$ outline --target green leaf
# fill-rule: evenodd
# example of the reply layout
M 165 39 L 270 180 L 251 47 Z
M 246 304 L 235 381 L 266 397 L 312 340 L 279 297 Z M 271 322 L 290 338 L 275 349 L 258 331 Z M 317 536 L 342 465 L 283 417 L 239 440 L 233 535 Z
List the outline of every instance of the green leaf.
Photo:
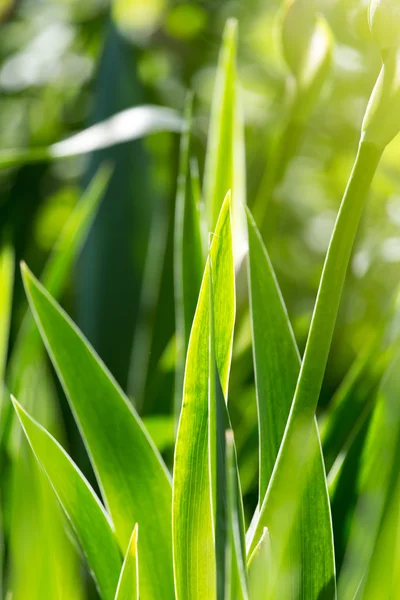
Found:
M 13 250 L 9 244 L 3 244 L 0 250 L 0 336 L 0 401 L 2 394 L 2 390 L 8 347 L 9 330 L 11 315 L 14 276 L 14 254 Z
M 110 519 L 90 485 L 62 447 L 43 427 L 34 420 L 16 400 L 12 398 L 15 410 L 31 447 L 39 464 L 47 476 L 59 501 L 72 525 L 92 572 L 103 600 L 113 600 L 121 566 L 121 556 Z
M 398 353 L 392 362 L 383 380 L 378 394 L 378 398 L 363 451 L 358 477 L 358 485 L 359 495 L 356 509 L 351 526 L 349 540 L 339 581 L 339 596 L 345 600 L 353 598 L 371 563 L 371 559 L 374 547 L 378 537 L 380 525 L 393 481 L 397 482 L 398 474 L 398 449 L 400 441 L 400 405 L 398 399 L 398 392 L 400 384 L 400 353 Z
M 209 448 L 209 470 L 212 504 L 212 519 L 215 545 L 217 585 L 217 598 L 223 600 L 227 598 L 247 598 L 246 583 L 246 568 L 243 508 L 239 480 L 237 463 L 230 420 L 225 399 L 221 386 L 215 356 L 214 298 L 213 287 L 213 264 L 210 256 L 209 264 L 210 272 L 209 299 L 209 373 L 208 410 L 209 426 L 208 430 Z
M 15 419 L 15 452 L 11 455 L 10 474 L 10 481 L 4 488 L 4 500 L 11 510 L 7 519 L 8 527 L 7 545 L 9 549 L 8 562 L 10 567 L 9 578 L 9 587 L 15 600 L 54 598 L 58 600 L 84 600 L 84 586 L 81 574 L 81 562 L 75 536 L 71 535 L 71 528 L 66 522 L 66 517 L 48 478 L 36 459 L 16 415 L 11 402 L 9 402 L 10 409 Z M 59 424 L 58 403 L 52 378 L 43 352 L 40 352 L 21 376 L 20 398 L 26 410 L 32 415 L 60 440 L 62 436 Z M 46 548 L 46 552 L 38 552 L 39 547 Z
M 230 214 L 230 197 L 226 196 L 212 241 L 209 258 L 206 267 L 190 338 L 186 363 L 183 400 L 175 452 L 173 508 L 173 537 L 176 593 L 180 600 L 212 599 L 216 597 L 216 572 L 212 517 L 208 444 L 209 342 L 210 260 L 213 266 L 214 302 L 215 357 L 222 391 L 226 398 L 232 351 L 233 331 L 235 316 L 234 271 Z
M 245 159 L 243 123 L 240 107 L 239 88 L 236 69 L 237 37 L 237 21 L 229 18 L 225 27 L 218 63 L 213 97 L 208 139 L 204 180 L 204 198 L 207 221 L 209 230 L 214 230 L 223 200 L 228 191 L 232 191 L 232 226 L 234 231 L 235 259 L 240 260 L 243 254 L 245 239 L 245 228 L 242 205 L 246 202 Z
M 253 341 L 253 349 L 259 425 L 259 507 L 263 503 L 279 451 L 289 414 L 300 368 L 300 358 L 287 313 L 272 266 L 254 221 L 247 211 L 249 244 L 249 284 Z M 299 595 L 294 591 L 294 597 L 317 598 L 328 585 L 334 585 L 335 572 L 332 529 L 324 466 L 317 425 L 315 420 L 310 434 L 312 439 L 311 443 L 316 456 L 311 466 L 304 493 L 297 492 L 299 499 L 292 512 L 301 511 L 301 518 L 296 520 L 297 524 L 291 533 L 290 548 L 288 552 L 282 546 L 282 553 L 286 553 L 295 582 L 298 577 L 296 569 L 300 570 Z M 279 536 L 282 516 L 271 516 L 266 524 L 274 539 Z
M 14 253 L 10 245 L 4 244 L 0 249 L 0 417 L 1 417 L 3 406 L 4 384 L 4 375 L 8 349 L 9 333 L 9 329 L 11 317 L 12 302 L 14 273 Z M 0 515 L 0 581 L 2 580 L 3 562 L 3 543 L 2 520 Z M 1 585 L 0 587 L 0 596 L 1 594 Z
M 298 491 L 306 483 L 312 469 L 311 460 L 319 460 L 318 449 L 314 444 L 315 438 L 312 434 L 315 423 L 315 414 L 329 353 L 344 282 L 358 226 L 370 186 L 381 156 L 381 149 L 361 140 L 357 157 L 343 198 L 326 257 L 305 351 L 286 428 L 268 488 L 264 500 L 249 536 L 250 552 L 256 546 L 264 527 L 268 526 L 274 538 L 274 533 L 269 525 L 271 520 L 282 514 L 282 507 L 287 508 L 286 520 L 280 520 L 285 529 L 285 535 L 280 532 L 279 544 L 284 548 L 285 536 L 289 534 L 295 515 L 293 499 Z
M 139 571 L 138 548 L 138 525 L 136 524 L 132 533 L 132 534 L 125 557 L 115 597 L 115 600 L 139 600 Z
M 148 105 L 150 106 L 138 106 L 124 110 L 64 140 L 47 147 L 40 148 L 4 150 L 0 152 L 0 169 L 20 166 L 26 163 L 31 163 L 56 160 L 88 153 L 140 138 L 146 135 L 163 131 L 179 132 L 182 128 L 182 120 L 176 112 L 168 108 Z
M 244 526 L 242 499 L 238 475 L 237 459 L 236 450 L 234 442 L 233 432 L 229 429 L 226 433 L 226 477 L 227 529 L 225 598 L 233 600 L 248 600 L 247 577 Z
M 270 577 L 272 571 L 271 556 L 271 542 L 268 530 L 269 529 L 265 528 L 258 544 L 252 554 L 249 560 L 248 570 L 249 590 L 249 596 L 250 600 L 264 600 L 270 597 L 271 591 L 269 587 Z
M 176 358 L 175 405 L 176 416 L 179 417 L 181 407 L 185 359 L 194 315 L 197 303 L 204 267 L 199 206 L 190 167 L 190 147 L 192 108 L 192 97 L 188 97 L 185 114 L 186 128 L 181 140 L 179 172 L 175 212 L 174 241 L 174 276 L 176 327 L 176 342 L 177 354 Z
M 173 594 L 171 531 L 171 489 L 169 475 L 158 453 L 136 413 L 119 387 L 73 323 L 24 265 L 22 270 L 25 287 L 34 315 L 51 358 L 83 436 L 116 531 L 116 535 L 122 550 L 126 549 L 134 524 L 138 523 L 142 533 L 139 548 L 142 557 L 141 568 L 141 595 L 144 600 Z

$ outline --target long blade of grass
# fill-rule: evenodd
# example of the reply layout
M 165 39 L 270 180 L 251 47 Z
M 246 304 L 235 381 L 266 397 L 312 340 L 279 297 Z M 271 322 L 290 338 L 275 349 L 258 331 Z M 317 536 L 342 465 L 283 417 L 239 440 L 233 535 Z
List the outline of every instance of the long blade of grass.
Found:
M 135 525 L 127 550 L 122 568 L 117 590 L 115 596 L 115 600 L 139 600 L 139 570 L 138 547 L 138 525 Z
M 84 594 L 80 557 L 77 548 L 76 536 L 72 536 L 65 514 L 50 483 L 48 478 L 36 459 L 10 402 L 12 412 L 15 417 L 15 449 L 11 455 L 10 474 L 10 482 L 4 486 L 5 502 L 10 508 L 7 537 L 9 574 L 9 586 L 15 600 L 24 600 L 28 597 L 33 600 L 55 597 L 59 600 L 83 600 Z M 20 397 L 26 410 L 32 415 L 61 441 L 62 435 L 57 407 L 56 393 L 43 352 L 39 352 L 37 356 L 21 374 Z M 46 548 L 46 552 L 38 552 L 39 547 Z
M 231 548 L 228 549 L 229 537 L 227 524 L 228 512 L 226 499 L 227 491 L 226 468 L 226 455 L 225 432 L 229 427 L 224 395 L 221 387 L 215 353 L 215 336 L 213 286 L 213 268 L 211 255 L 208 262 L 209 276 L 209 303 L 208 312 L 209 316 L 208 363 L 208 453 L 213 532 L 215 550 L 216 584 L 217 590 L 216 594 L 217 600 L 224 600 L 231 583 L 231 560 L 227 560 L 227 552 L 231 553 Z
M 64 140 L 47 147 L 40 148 L 3 150 L 0 154 L 0 169 L 20 166 L 27 163 L 31 163 L 56 160 L 88 153 L 140 138 L 149 134 L 164 131 L 180 132 L 182 128 L 182 119 L 176 112 L 168 108 L 148 105 L 150 106 L 138 106 L 124 110 L 101 122 L 97 123 L 78 133 Z
M 11 315 L 14 274 L 14 252 L 9 244 L 4 244 L 0 249 L 0 418 L 3 410 L 4 386 L 4 376 L 8 349 L 9 331 Z M 0 599 L 2 595 L 3 553 L 3 525 L 1 515 L 0 516 Z
M 259 426 L 259 507 L 263 503 L 285 429 L 300 368 L 300 358 L 287 313 L 272 266 L 253 219 L 248 210 L 249 260 L 249 280 L 254 362 Z M 298 579 L 297 568 L 300 572 L 299 593 L 294 592 L 294 597 L 317 598 L 330 585 L 334 587 L 335 571 L 332 528 L 324 467 L 316 420 L 310 432 L 316 453 L 304 493 L 298 491 L 298 509 L 301 513 L 301 518 L 292 532 L 288 554 L 294 582 Z M 282 516 L 267 523 L 275 538 L 279 536 Z M 289 576 L 281 572 L 284 579 Z M 296 585 L 292 583 L 292 589 L 296 590 Z
M 382 150 L 373 144 L 361 141 L 355 164 L 343 199 L 327 254 L 311 325 L 290 414 L 268 489 L 255 526 L 250 535 L 250 551 L 254 549 L 265 527 L 274 515 L 278 514 L 282 504 L 282 494 L 286 495 L 288 503 L 293 496 L 293 492 L 306 476 L 313 449 L 310 443 L 313 427 L 315 427 L 314 418 L 327 361 L 346 273 L 358 226 L 370 185 L 381 156 Z
M 83 436 L 116 531 L 116 535 L 121 548 L 127 547 L 134 524 L 138 523 L 142 533 L 139 548 L 142 557 L 141 568 L 141 595 L 144 600 L 173 594 L 171 531 L 171 488 L 169 476 L 162 460 L 133 408 L 108 371 L 66 314 L 62 310 L 30 272 L 27 267 L 23 265 L 23 278 L 30 304 L 44 341 Z
M 4 244 L 0 249 L 0 335 L 0 401 L 2 396 L 2 390 L 8 347 L 9 329 L 11 317 L 11 311 L 13 290 L 14 272 L 14 254 L 10 244 Z
M 398 392 L 400 384 L 400 352 L 393 360 L 383 380 L 378 394 L 378 398 L 363 451 L 358 480 L 359 497 L 350 532 L 350 537 L 339 581 L 339 596 L 345 600 L 353 598 L 363 578 L 369 567 L 373 551 L 378 535 L 380 525 L 388 495 L 394 476 L 396 482 L 398 475 L 398 457 L 397 450 L 400 439 L 400 406 L 398 400 Z
M 242 500 L 240 488 L 236 455 L 228 410 L 222 389 L 215 357 L 215 343 L 213 277 L 213 264 L 210 256 L 209 262 L 210 274 L 209 299 L 209 374 L 208 407 L 209 428 L 208 432 L 209 444 L 209 470 L 212 505 L 212 516 L 216 558 L 217 590 L 217 599 L 236 598 L 240 599 L 247 598 L 244 523 Z
M 174 279 L 176 323 L 176 370 L 175 393 L 175 414 L 178 419 L 181 407 L 185 357 L 189 341 L 190 332 L 196 308 L 204 267 L 201 233 L 200 215 L 197 195 L 193 189 L 194 183 L 192 179 L 190 165 L 190 140 L 192 109 L 192 97 L 188 97 L 185 113 L 186 131 L 182 134 L 180 153 L 180 161 L 175 212 L 174 243 Z
M 90 485 L 68 455 L 54 437 L 32 418 L 24 408 L 13 398 L 14 408 L 37 461 L 47 476 L 54 491 L 59 501 L 72 525 L 93 574 L 102 598 L 113 600 L 121 566 L 121 556 L 110 519 Z
M 241 260 L 243 253 L 243 245 L 245 237 L 245 229 L 242 206 L 246 201 L 244 134 L 241 114 L 236 65 L 237 41 L 237 20 L 229 19 L 226 23 L 218 62 L 212 107 L 207 149 L 204 182 L 204 200 L 208 227 L 210 231 L 214 230 L 218 217 L 223 199 L 230 189 L 232 193 L 232 224 L 235 234 L 234 238 L 235 246 L 235 261 Z
M 232 600 L 246 600 L 249 598 L 247 586 L 247 575 L 245 543 L 243 513 L 241 493 L 238 476 L 237 457 L 233 434 L 229 429 L 226 433 L 226 476 L 227 530 L 226 565 L 225 594 L 225 598 Z
M 183 400 L 175 452 L 173 507 L 173 539 L 176 594 L 179 599 L 203 600 L 216 598 L 216 571 L 212 517 L 212 505 L 209 475 L 208 428 L 209 360 L 209 327 L 210 259 L 213 265 L 214 303 L 215 356 L 222 392 L 226 396 L 230 369 L 235 311 L 234 276 L 230 214 L 230 197 L 228 196 L 223 204 L 210 249 L 210 258 L 206 266 L 190 338 L 186 363 Z

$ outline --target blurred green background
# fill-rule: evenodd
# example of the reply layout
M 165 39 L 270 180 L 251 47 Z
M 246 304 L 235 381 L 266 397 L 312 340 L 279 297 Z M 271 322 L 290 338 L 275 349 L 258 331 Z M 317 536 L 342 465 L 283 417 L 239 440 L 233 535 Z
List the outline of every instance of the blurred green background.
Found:
M 209 114 L 221 33 L 227 17 L 236 16 L 239 22 L 239 67 L 245 123 L 248 203 L 252 208 L 262 193 L 262 180 L 270 164 L 274 143 L 289 117 L 290 74 L 282 54 L 279 32 L 283 1 L 277 0 L 215 1 L 125 0 L 0 0 L 0 149 L 46 146 L 128 107 L 144 104 L 168 106 L 182 112 L 188 88 L 195 93 L 195 130 L 193 150 L 203 174 Z M 113 174 L 89 234 L 71 273 L 61 301 L 144 417 L 153 417 L 149 426 L 170 461 L 173 453 L 169 441 L 173 432 L 174 360 L 173 226 L 179 146 L 179 135 L 162 133 L 85 156 L 0 170 L 0 235 L 13 241 L 17 262 L 22 259 L 38 274 L 82 193 L 102 163 L 112 162 Z M 275 187 L 273 232 L 266 233 L 267 243 L 300 348 L 304 347 L 322 266 L 339 203 L 354 159 L 362 117 L 382 60 L 367 28 L 367 3 L 360 0 L 316 0 L 317 10 L 328 20 L 334 39 L 332 66 L 314 108 L 301 127 L 292 160 Z M 374 338 L 390 308 L 400 274 L 400 140 L 396 140 L 386 149 L 362 223 L 349 274 L 320 403 L 323 412 L 352 364 Z M 4 590 L 14 589 L 13 599 L 85 597 L 81 581 L 91 588 L 67 535 L 60 543 L 71 545 L 71 569 L 77 569 L 74 592 L 54 591 L 33 560 L 36 538 L 43 539 L 49 524 L 33 503 L 30 523 L 21 523 L 19 535 L 10 532 L 16 501 L 3 492 Z M 231 388 L 244 488 L 249 508 L 255 504 L 257 483 L 256 424 L 248 322 L 242 318 L 237 331 Z M 60 390 L 46 362 L 46 380 L 58 407 L 52 418 L 76 461 L 93 481 L 87 457 Z M 18 268 L 16 272 L 9 355 L 11 355 L 27 305 Z M 13 476 L 7 451 L 1 465 L 2 488 L 9 489 Z M 20 503 L 34 495 L 26 479 L 17 496 Z M 31 567 L 33 580 L 21 585 L 24 558 Z M 39 583 L 33 588 L 34 570 Z

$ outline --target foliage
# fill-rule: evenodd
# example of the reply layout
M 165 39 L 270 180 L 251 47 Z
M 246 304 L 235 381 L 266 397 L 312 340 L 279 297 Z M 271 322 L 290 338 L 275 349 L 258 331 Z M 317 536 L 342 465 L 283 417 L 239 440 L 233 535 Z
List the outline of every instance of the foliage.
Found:
M 59 142 L 45 135 L 0 153 L 3 209 L 26 187 L 25 174 L 73 182 L 85 164 L 80 156 L 91 153 L 86 179 L 96 171 L 79 203 L 71 186 L 69 204 L 40 253 L 21 247 L 17 213 L 8 212 L 0 247 L 0 413 L 1 585 L 6 598 L 25 599 L 169 600 L 360 599 L 396 597 L 398 584 L 400 459 L 399 362 L 399 305 L 397 289 L 385 282 L 388 298 L 375 309 L 360 274 L 371 237 L 366 203 L 396 190 L 399 52 L 394 24 L 395 3 L 372 1 L 369 8 L 352 3 L 354 22 L 361 14 L 378 42 L 375 78 L 363 75 L 363 89 L 373 90 L 363 115 L 352 118 L 351 129 L 360 135 L 353 168 L 338 167 L 332 157 L 348 135 L 336 132 L 353 97 L 337 76 L 339 24 L 334 9 L 318 14 L 325 3 L 289 0 L 266 10 L 268 32 L 279 33 L 280 47 L 264 57 L 270 97 L 268 118 L 251 114 L 251 97 L 238 56 L 242 39 L 256 32 L 264 10 L 226 20 L 212 93 L 205 100 L 198 82 L 186 97 L 183 120 L 175 110 L 142 101 L 140 88 L 151 70 L 151 47 L 160 32 L 187 46 L 208 27 L 205 7 L 184 4 L 174 8 L 158 0 L 148 7 L 115 2 L 107 19 L 106 43 L 101 57 L 95 122 Z M 318 247 L 329 189 L 344 194 L 335 219 Z M 22 260 L 21 277 L 30 309 L 26 312 L 15 263 L 23 254 L 36 271 L 50 254 L 39 280 Z M 207 106 L 211 114 L 205 151 L 201 148 L 202 114 Z M 292 228 L 319 218 L 316 227 L 285 240 Z M 127 81 L 132 49 L 141 47 L 134 78 Z M 319 190 L 326 196 L 314 206 L 298 199 L 308 188 L 313 203 Z M 178 181 L 173 202 L 175 170 L 164 167 L 177 151 Z M 338 363 L 344 336 L 351 341 L 352 353 Z M 123 83 L 134 93 L 136 106 L 128 108 Z M 258 152 L 261 122 L 268 152 Z M 42 206 L 37 225 L 43 234 L 46 212 Z M 326 253 L 321 274 L 310 271 Z M 75 260 L 79 269 L 72 288 L 69 284 Z M 303 300 L 316 291 L 314 310 Z M 0 81 L 15 81 L 3 66 Z M 312 185 L 302 182 L 302 169 L 308 170 Z M 119 79 L 114 62 L 116 56 L 125 76 Z M 364 315 L 350 318 L 364 300 Z M 123 345 L 134 334 L 130 357 Z M 42 204 L 40 185 L 30 191 Z M 341 115 L 336 108 L 335 99 L 345 104 Z M 61 191 L 50 206 L 59 208 Z M 111 158 L 113 167 L 96 165 Z M 370 53 L 365 40 L 357 48 Z M 302 284 L 299 298 L 292 291 Z

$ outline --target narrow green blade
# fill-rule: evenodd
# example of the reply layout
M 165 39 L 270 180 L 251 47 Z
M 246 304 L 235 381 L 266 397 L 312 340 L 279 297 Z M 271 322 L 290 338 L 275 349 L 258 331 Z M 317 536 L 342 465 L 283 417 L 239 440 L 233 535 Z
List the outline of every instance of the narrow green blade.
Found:
M 4 486 L 4 501 L 9 507 L 7 540 L 9 573 L 9 587 L 15 600 L 54 598 L 58 600 L 84 600 L 84 584 L 82 576 L 82 562 L 77 549 L 76 536 L 72 536 L 65 514 L 47 476 L 31 449 L 11 402 L 9 402 L 10 409 L 15 419 L 14 435 L 16 443 L 11 456 L 10 473 L 10 482 Z M 27 411 L 59 440 L 62 440 L 56 393 L 48 366 L 42 350 L 21 375 L 20 400 Z M 38 548 L 46 548 L 46 552 L 38 552 Z
M 176 592 L 179 599 L 202 600 L 216 598 L 216 572 L 209 473 L 208 428 L 209 356 L 209 325 L 210 259 L 213 265 L 214 303 L 215 356 L 222 392 L 226 397 L 232 351 L 233 330 L 235 315 L 234 272 L 230 215 L 230 200 L 229 195 L 223 204 L 210 249 L 210 258 L 207 263 L 189 343 L 185 372 L 183 402 L 175 452 L 174 476 L 173 515 L 174 563 Z
M 10 245 L 4 244 L 0 249 L 0 338 L 0 402 L 2 397 L 2 390 L 8 346 L 9 330 L 11 315 L 14 275 L 14 254 Z
M 82 549 L 86 557 L 102 598 L 113 600 L 121 566 L 121 556 L 110 519 L 91 487 L 82 474 L 58 442 L 26 412 L 24 408 L 13 398 L 14 407 L 27 438 L 39 464 L 47 476 L 59 501 L 72 525 Z
M 141 570 L 141 595 L 144 600 L 173 594 L 171 531 L 171 484 L 165 466 L 136 413 L 110 374 L 72 322 L 25 266 L 23 266 L 23 278 L 28 297 L 42 336 L 82 433 L 115 528 L 118 541 L 122 550 L 127 547 L 134 524 L 138 523 L 142 533 L 139 548 L 142 557 Z
M 213 264 L 210 256 L 209 263 L 210 275 L 209 298 L 209 379 L 208 400 L 209 436 L 209 470 L 212 504 L 212 517 L 216 558 L 217 592 L 217 599 L 238 598 L 247 598 L 246 581 L 246 559 L 243 510 L 236 455 L 231 427 L 230 419 L 220 381 L 215 356 L 215 328 L 214 323 L 215 315 L 213 286 Z
M 253 219 L 248 211 L 249 261 L 249 279 L 254 361 L 259 427 L 259 452 L 260 462 L 259 507 L 263 503 L 286 426 L 300 368 L 300 358 L 281 293 L 266 251 Z M 304 493 L 300 492 L 297 506 L 293 506 L 293 518 L 297 524 L 291 532 L 289 550 L 285 549 L 285 542 L 282 548 L 282 560 L 292 572 L 292 576 L 284 574 L 278 560 L 276 575 L 278 579 L 276 584 L 280 589 L 280 580 L 293 578 L 291 598 L 317 599 L 328 586 L 332 586 L 332 598 L 334 594 L 335 570 L 331 518 L 324 466 L 317 426 L 314 420 L 310 443 L 316 454 L 309 472 Z M 271 522 L 266 522 L 273 538 L 281 535 L 282 516 L 271 515 Z M 295 519 L 296 510 L 301 514 L 301 518 Z
M 180 152 L 180 162 L 175 212 L 174 245 L 174 277 L 176 324 L 176 358 L 175 407 L 176 417 L 179 417 L 181 406 L 185 360 L 193 318 L 195 313 L 204 267 L 201 233 L 200 215 L 198 201 L 193 185 L 190 167 L 190 143 L 192 108 L 192 98 L 188 97 L 185 117 L 186 123 L 186 129 L 182 136 Z
M 204 198 L 207 221 L 209 230 L 214 230 L 218 217 L 223 199 L 228 192 L 232 191 L 232 224 L 234 232 L 235 254 L 235 260 L 242 259 L 245 234 L 245 225 L 243 221 L 243 211 L 242 206 L 246 201 L 244 134 L 240 106 L 239 89 L 236 66 L 237 40 L 237 20 L 229 19 L 226 23 L 218 62 L 209 130 L 204 181 Z
M 221 387 L 215 353 L 215 325 L 213 281 L 213 271 L 212 256 L 208 260 L 209 286 L 208 325 L 209 329 L 208 350 L 208 447 L 209 479 L 211 498 L 212 525 L 215 549 L 217 600 L 224 600 L 227 592 L 227 579 L 228 581 L 228 590 L 231 582 L 231 564 L 227 564 L 227 551 L 232 552 L 228 547 L 229 537 L 227 523 L 228 517 L 226 497 L 227 493 L 225 432 L 229 427 L 224 395 Z
M 14 253 L 10 245 L 4 244 L 0 249 L 0 421 L 3 410 L 4 384 L 4 376 L 8 349 L 9 331 L 11 316 L 13 290 L 14 272 Z M 0 516 L 0 582 L 2 581 L 3 561 L 3 525 L 1 515 Z M 1 583 L 0 585 L 0 597 L 1 595 Z
M 115 597 L 115 600 L 139 600 L 139 571 L 138 548 L 138 525 L 135 525 L 127 550 L 122 568 Z
M 233 433 L 230 429 L 226 433 L 226 478 L 227 528 L 226 563 L 225 598 L 231 600 L 246 600 L 249 598 L 247 586 L 247 575 L 244 531 L 243 512 L 241 502 L 241 493 L 238 476 L 237 459 Z
M 378 537 L 381 521 L 384 514 L 385 505 L 388 501 L 388 495 L 398 477 L 398 447 L 400 440 L 400 405 L 398 399 L 398 394 L 400 383 L 400 352 L 392 361 L 379 389 L 377 402 L 371 421 L 362 455 L 358 478 L 358 486 L 359 496 L 350 531 L 350 536 L 339 580 L 339 596 L 345 600 L 353 598 L 370 566 L 373 552 Z
M 249 560 L 248 572 L 249 590 L 249 596 L 250 600 L 265 600 L 270 597 L 271 591 L 269 587 L 270 577 L 272 571 L 271 556 L 271 542 L 268 530 L 269 529 L 265 528 L 259 542 Z

